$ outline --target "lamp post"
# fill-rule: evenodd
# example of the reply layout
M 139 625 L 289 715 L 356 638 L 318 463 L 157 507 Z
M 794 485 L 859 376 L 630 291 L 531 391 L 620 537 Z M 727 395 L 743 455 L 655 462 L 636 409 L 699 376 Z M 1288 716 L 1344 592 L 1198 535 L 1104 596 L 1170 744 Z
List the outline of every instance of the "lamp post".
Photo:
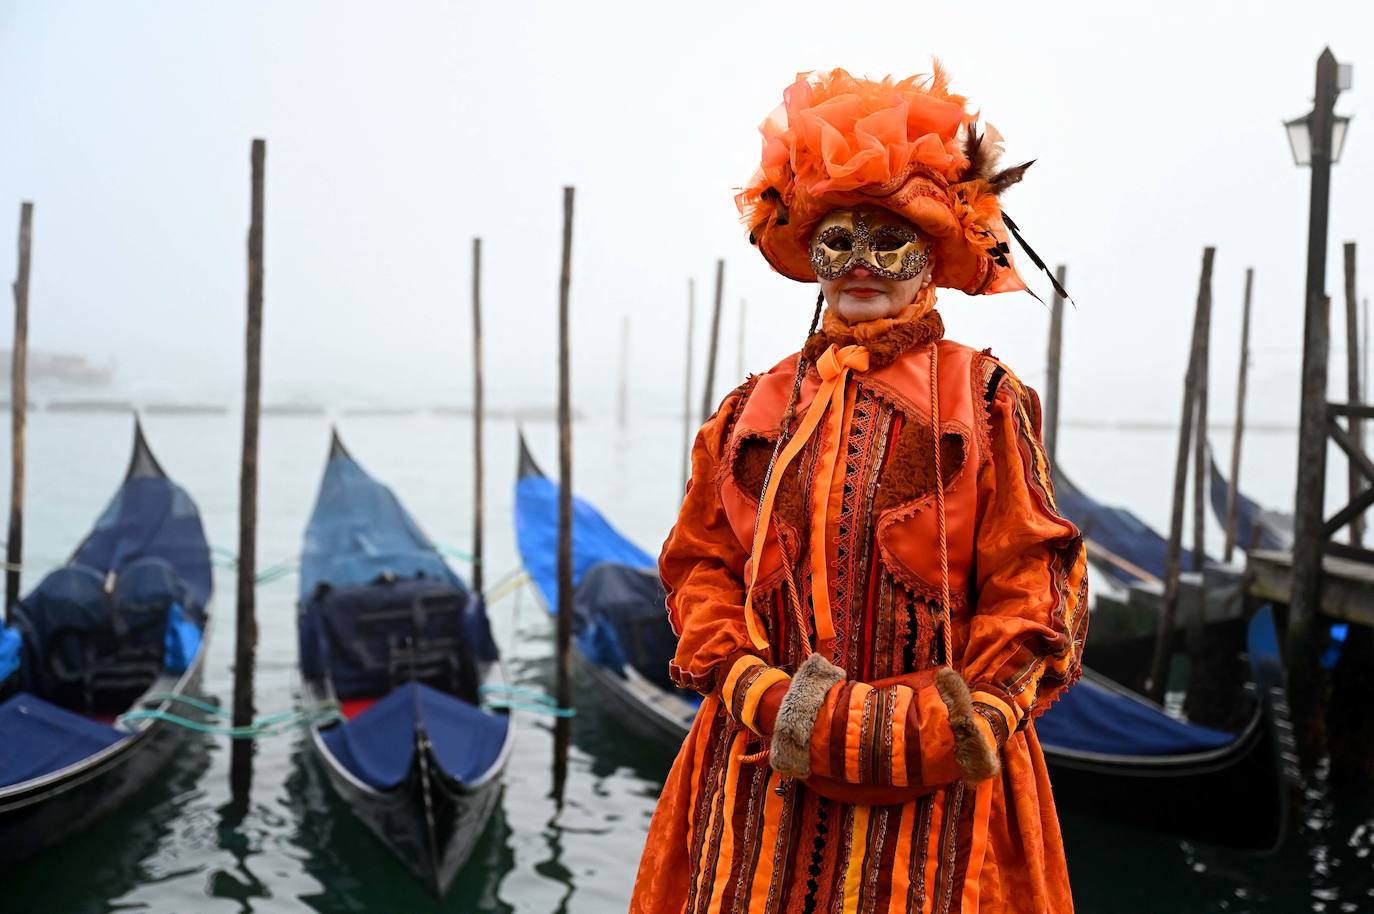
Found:
M 1328 47 L 1318 58 L 1313 109 L 1309 114 L 1285 123 L 1296 163 L 1311 168 L 1309 231 L 1306 272 L 1304 337 L 1291 592 L 1286 639 L 1289 692 L 1297 721 L 1304 721 L 1299 739 L 1308 750 L 1315 747 L 1323 716 L 1317 711 L 1320 692 L 1313 627 L 1320 605 L 1323 554 L 1325 542 L 1323 510 L 1326 455 L 1329 328 L 1329 306 L 1325 285 L 1331 164 L 1338 158 L 1349 119 L 1335 116 L 1335 101 L 1341 89 L 1350 87 L 1350 67 L 1339 65 Z

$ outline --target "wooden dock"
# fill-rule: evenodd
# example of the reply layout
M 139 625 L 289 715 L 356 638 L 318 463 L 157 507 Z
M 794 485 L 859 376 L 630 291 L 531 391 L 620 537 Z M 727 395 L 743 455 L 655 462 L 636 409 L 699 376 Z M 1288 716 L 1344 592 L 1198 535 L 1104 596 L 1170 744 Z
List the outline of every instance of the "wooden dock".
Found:
M 1374 627 L 1374 564 L 1324 554 L 1322 558 L 1322 582 L 1318 612 L 1326 618 Z M 1288 605 L 1291 601 L 1291 589 L 1293 558 L 1291 551 L 1255 551 L 1249 554 L 1247 563 L 1248 593 L 1253 598 Z

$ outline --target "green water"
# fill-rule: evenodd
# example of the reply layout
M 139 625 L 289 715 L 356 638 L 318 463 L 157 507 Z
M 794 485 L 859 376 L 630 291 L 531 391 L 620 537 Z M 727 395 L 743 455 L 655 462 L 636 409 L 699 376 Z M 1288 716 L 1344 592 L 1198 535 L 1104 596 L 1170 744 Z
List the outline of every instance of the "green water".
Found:
M 443 903 L 432 901 L 337 799 L 294 735 L 265 741 L 256 750 L 251 806 L 239 817 L 229 805 L 228 749 L 222 740 L 196 736 L 158 781 L 97 827 L 15 870 L 0 870 L 0 912 L 81 912 L 615 912 L 626 907 L 647 823 L 673 753 L 628 735 L 621 721 L 602 713 L 590 685 L 578 680 L 580 708 L 565 802 L 560 810 L 550 801 L 552 737 L 547 721 L 522 716 L 501 804 L 470 862 Z M 1178 912 L 1374 912 L 1374 799 L 1331 791 L 1320 780 L 1311 785 L 1293 837 L 1275 858 L 1255 858 L 1067 815 L 1062 821 L 1078 910 L 1095 914 Z M 116 488 L 127 462 L 132 426 L 124 416 L 37 414 L 30 419 L 25 589 L 68 554 Z M 460 419 L 421 417 L 348 419 L 339 430 L 359 462 L 393 487 L 431 537 L 460 548 L 470 543 L 470 430 Z M 674 421 L 641 420 L 628 433 L 593 419 L 576 427 L 575 484 L 633 539 L 654 552 L 669 524 L 679 490 L 679 429 Z M 295 557 L 322 470 L 328 443 L 328 422 L 317 418 L 269 418 L 262 428 L 259 568 Z M 163 466 L 198 500 L 212 543 L 232 549 L 236 542 L 238 420 L 235 416 L 151 417 L 144 425 Z M 1116 449 L 1121 433 L 1068 431 L 1060 447 L 1079 485 L 1136 509 L 1147 521 L 1162 525 L 1163 459 L 1173 441 L 1168 433 L 1134 435 L 1130 449 Z M 291 705 L 295 666 L 294 575 L 259 588 L 258 709 L 265 714 Z M 516 682 L 549 685 L 552 627 L 526 594 L 493 606 L 493 625 Z M 507 422 L 488 428 L 488 581 L 515 566 L 511 522 L 515 428 Z M 220 571 L 206 690 L 227 702 L 231 684 L 233 579 Z M 1265 449 L 1256 448 L 1257 495 L 1275 504 L 1290 474 L 1287 465 L 1263 465 Z M 526 428 L 536 453 L 552 464 L 557 450 L 550 425 Z M 1269 450 L 1288 456 L 1286 441 Z

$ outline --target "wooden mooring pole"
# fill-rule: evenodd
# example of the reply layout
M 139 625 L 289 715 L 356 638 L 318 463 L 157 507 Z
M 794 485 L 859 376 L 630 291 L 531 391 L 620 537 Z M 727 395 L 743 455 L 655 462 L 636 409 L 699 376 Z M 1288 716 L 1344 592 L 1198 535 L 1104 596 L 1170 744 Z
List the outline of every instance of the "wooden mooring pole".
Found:
M 254 717 L 253 681 L 258 630 L 255 617 L 256 541 L 257 499 L 264 267 L 264 194 L 265 140 L 253 139 L 251 147 L 251 221 L 248 235 L 247 308 L 245 359 L 246 364 L 239 507 L 239 530 L 233 710 L 233 724 L 237 727 L 249 727 Z M 254 745 L 250 740 L 234 740 L 231 752 L 231 789 L 237 804 L 246 803 L 251 782 L 251 770 Z
M 1044 437 L 1046 453 L 1052 468 L 1056 463 L 1059 417 L 1062 346 L 1062 331 L 1064 299 L 1056 289 L 1052 297 L 1051 316 L 1047 361 L 1046 399 L 1044 421 Z M 1056 278 L 1059 288 L 1064 288 L 1066 280 L 1066 265 L 1061 264 L 1056 267 Z
M 483 428 L 484 424 L 484 394 L 482 348 L 481 293 L 481 238 L 474 237 L 472 247 L 472 290 L 473 350 L 473 412 L 474 466 L 472 587 L 475 594 L 481 597 L 484 590 L 484 547 L 483 534 L 484 500 Z
M 1206 246 L 1203 256 L 1188 367 L 1185 377 L 1183 400 L 1176 457 L 1169 538 L 1166 551 L 1164 592 L 1149 671 L 1144 685 L 1146 693 L 1161 702 L 1167 685 L 1167 665 L 1174 636 L 1175 620 L 1179 600 L 1184 506 L 1191 436 L 1195 426 L 1196 381 L 1202 333 L 1207 325 L 1211 299 L 1210 287 L 1215 248 Z
M 1240 471 L 1247 391 L 1249 352 L 1249 341 L 1253 278 L 1253 268 L 1247 268 L 1246 272 L 1236 407 L 1229 475 L 1230 486 L 1228 490 L 1225 521 L 1226 525 L 1223 560 L 1229 564 L 1232 560 L 1235 547 L 1240 487 Z
M 693 279 L 688 279 L 688 298 L 686 344 L 683 423 L 683 437 L 681 487 L 685 491 L 690 471 L 690 459 L 693 440 L 692 435 L 692 403 L 694 343 L 695 303 L 695 283 Z
M 1348 402 L 1353 403 L 1361 402 L 1361 357 L 1359 341 L 1359 320 L 1356 297 L 1356 242 L 1346 242 L 1343 247 L 1344 261 L 1344 286 L 1346 305 L 1347 367 L 1347 386 Z M 1348 461 L 1349 500 L 1353 503 L 1365 487 L 1364 480 L 1355 461 Z M 1359 451 L 1364 452 L 1363 419 L 1352 415 L 1349 419 L 1349 436 Z M 1354 518 L 1350 525 L 1351 544 L 1358 547 L 1363 545 L 1365 521 L 1363 514 Z
M 716 272 L 712 322 L 708 344 L 708 356 L 704 384 L 701 419 L 703 425 L 714 412 L 714 383 L 716 368 L 722 306 L 724 259 L 718 259 L 716 263 Z
M 570 409 L 569 304 L 574 187 L 564 187 L 563 209 L 562 257 L 559 290 L 559 379 L 558 402 L 559 444 L 558 599 L 556 663 L 556 695 L 559 708 L 566 710 L 572 707 L 571 676 L 570 672 L 572 623 L 574 608 L 572 518 L 572 438 Z M 555 729 L 553 795 L 561 804 L 566 780 L 568 755 L 571 739 L 571 719 L 566 715 L 556 718 Z
M 1208 433 L 1209 371 L 1211 297 L 1210 270 L 1206 270 L 1203 288 L 1199 292 L 1199 306 L 1205 292 L 1205 307 L 1200 307 L 1200 326 L 1194 342 L 1194 357 L 1195 361 L 1193 381 L 1196 437 L 1194 443 L 1192 566 L 1191 571 L 1203 572 L 1206 557 L 1205 544 L 1205 528 L 1206 506 L 1210 478 L 1209 467 L 1210 459 Z M 1195 621 L 1201 625 L 1201 618 Z
M 7 622 L 20 595 L 23 548 L 23 510 L 24 504 L 27 395 L 27 342 L 33 203 L 25 201 L 21 205 L 19 233 L 17 274 L 13 286 L 15 305 L 15 318 L 11 365 L 11 447 L 12 465 L 9 518 L 6 547 L 7 572 L 6 577 L 5 617 Z

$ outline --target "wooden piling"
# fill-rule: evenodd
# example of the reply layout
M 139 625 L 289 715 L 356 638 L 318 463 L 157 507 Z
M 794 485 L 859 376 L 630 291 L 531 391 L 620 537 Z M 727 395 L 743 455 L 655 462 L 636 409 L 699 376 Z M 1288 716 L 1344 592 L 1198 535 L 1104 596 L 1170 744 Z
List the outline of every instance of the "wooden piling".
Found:
M 1202 333 L 1206 325 L 1206 312 L 1210 307 L 1210 285 L 1215 248 L 1205 247 L 1203 257 L 1201 275 L 1195 313 L 1188 369 L 1186 373 L 1176 456 L 1169 537 L 1166 551 L 1164 593 L 1145 691 L 1157 701 L 1162 701 L 1167 683 L 1167 663 L 1174 634 L 1175 619 L 1179 601 L 1184 505 L 1191 437 L 1195 425 L 1196 375 Z
M 689 278 L 688 283 L 688 298 L 683 423 L 683 434 L 681 488 L 685 490 L 690 474 L 690 458 L 692 446 L 692 402 L 694 346 L 695 302 L 695 281 Z
M 472 244 L 472 283 L 473 359 L 473 436 L 474 444 L 473 481 L 473 506 L 472 589 L 480 598 L 484 591 L 484 540 L 483 536 L 484 502 L 484 464 L 483 460 L 484 398 L 481 303 L 481 238 L 475 237 Z
M 1329 296 L 1325 293 L 1331 161 L 1335 101 L 1338 94 L 1338 64 L 1329 48 L 1325 48 L 1317 61 L 1313 109 L 1308 120 L 1311 141 L 1308 244 L 1304 308 L 1304 325 L 1298 453 L 1294 509 L 1294 538 L 1289 610 L 1284 638 L 1284 655 L 1288 693 L 1300 755 L 1308 768 L 1316 763 L 1325 741 L 1325 705 L 1326 677 L 1319 664 L 1321 640 L 1318 634 L 1323 576 L 1322 559 L 1328 540 L 1325 530 L 1324 503 L 1329 433 L 1328 394 L 1330 330 L 1329 323 Z
M 746 376 L 746 329 L 747 301 L 741 297 L 740 302 L 737 348 L 736 373 L 735 371 L 736 383 L 742 383 Z
M 617 423 L 619 428 L 623 429 L 627 427 L 628 417 L 629 361 L 630 355 L 630 320 L 628 316 L 622 317 L 617 406 Z
M 245 355 L 245 385 L 239 507 L 239 531 L 233 709 L 233 724 L 237 727 L 249 727 L 254 717 L 253 681 L 258 630 L 255 617 L 256 537 L 258 465 L 264 270 L 264 192 L 265 140 L 253 139 L 251 147 L 251 218 L 248 240 L 247 313 Z M 232 747 L 230 785 L 237 802 L 246 802 L 251 779 L 252 741 L 235 740 Z
M 714 412 L 715 403 L 713 387 L 716 371 L 722 304 L 724 259 L 717 259 L 713 311 L 710 335 L 708 342 L 708 356 L 705 377 L 701 416 L 702 425 L 706 422 Z
M 1047 362 L 1047 374 L 1044 419 L 1044 438 L 1046 454 L 1052 467 L 1056 464 L 1056 460 L 1059 420 L 1060 384 L 1062 348 L 1062 330 L 1064 299 L 1057 290 L 1066 286 L 1066 265 L 1061 264 L 1056 267 L 1056 278 L 1058 285 L 1054 291 L 1052 300 Z
M 556 695 L 559 708 L 566 710 L 572 707 L 571 680 L 570 672 L 572 621 L 574 610 L 572 522 L 572 441 L 570 403 L 569 306 L 574 188 L 568 185 L 563 192 L 562 256 L 559 289 L 559 379 L 558 402 L 559 444 L 558 599 L 556 656 Z M 568 753 L 571 739 L 571 720 L 566 714 L 557 718 L 555 724 L 553 795 L 561 803 L 566 781 Z
M 1356 242 L 1347 242 L 1343 245 L 1344 263 L 1344 286 L 1346 305 L 1347 356 L 1347 383 L 1348 403 L 1361 402 L 1359 324 L 1356 297 Z M 1366 486 L 1356 461 L 1348 461 L 1349 500 L 1353 503 Z M 1349 435 L 1359 452 L 1364 453 L 1363 419 L 1352 415 L 1349 419 Z M 1357 547 L 1362 547 L 1365 527 L 1364 514 L 1354 517 L 1349 527 L 1351 544 Z
M 23 556 L 23 510 L 24 504 L 27 395 L 27 349 L 28 307 L 32 238 L 33 203 L 26 201 L 21 204 L 17 273 L 13 286 L 15 305 L 14 337 L 11 364 L 11 445 L 12 467 L 6 555 L 7 562 L 5 612 L 6 622 L 20 597 L 21 571 Z
M 1253 278 L 1253 268 L 1247 268 L 1243 304 L 1243 315 L 1235 417 L 1229 475 L 1230 487 L 1228 491 L 1225 524 L 1226 523 L 1223 561 L 1230 564 L 1234 553 L 1240 489 L 1240 471 L 1248 377 L 1249 341 Z
M 1208 430 L 1209 372 L 1211 297 L 1210 269 L 1205 276 L 1203 288 L 1199 292 L 1199 305 L 1202 306 L 1205 292 L 1205 306 L 1199 308 L 1201 321 L 1194 343 L 1195 364 L 1193 382 L 1196 437 L 1194 441 L 1192 571 L 1203 572 L 1206 557 L 1205 542 L 1206 505 L 1210 480 L 1210 462 Z

